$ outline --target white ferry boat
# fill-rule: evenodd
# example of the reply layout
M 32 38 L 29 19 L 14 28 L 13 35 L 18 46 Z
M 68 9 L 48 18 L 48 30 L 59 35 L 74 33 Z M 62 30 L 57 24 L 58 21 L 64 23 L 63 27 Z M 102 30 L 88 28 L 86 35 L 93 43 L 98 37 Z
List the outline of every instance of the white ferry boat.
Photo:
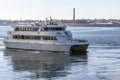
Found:
M 6 47 L 6 48 L 15 49 L 33 50 L 37 50 L 54 51 L 61 51 L 65 52 L 78 51 L 86 51 L 88 47 L 89 44 L 87 40 L 83 40 L 83 39 L 76 40 L 72 38 L 72 35 L 70 31 L 66 31 L 66 26 L 59 24 L 58 24 L 51 19 L 52 20 L 47 20 L 45 25 L 16 25 L 12 26 L 14 30 L 11 33 L 11 38 L 5 39 L 4 38 L 4 43 Z

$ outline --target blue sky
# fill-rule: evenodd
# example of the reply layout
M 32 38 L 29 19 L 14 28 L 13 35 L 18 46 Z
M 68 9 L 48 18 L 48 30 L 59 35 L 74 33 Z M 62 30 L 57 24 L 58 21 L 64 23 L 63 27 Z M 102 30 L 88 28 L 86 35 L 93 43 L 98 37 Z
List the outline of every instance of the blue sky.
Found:
M 87 18 L 91 19 L 100 18 L 98 19 L 103 18 L 108 19 L 113 18 L 120 19 L 120 0 L 0 0 L 0 19 L 13 19 L 11 20 L 18 19 L 45 19 L 45 17 L 47 17 L 51 16 L 52 18 L 61 19 L 72 19 L 72 9 L 75 8 L 76 8 L 76 19 Z

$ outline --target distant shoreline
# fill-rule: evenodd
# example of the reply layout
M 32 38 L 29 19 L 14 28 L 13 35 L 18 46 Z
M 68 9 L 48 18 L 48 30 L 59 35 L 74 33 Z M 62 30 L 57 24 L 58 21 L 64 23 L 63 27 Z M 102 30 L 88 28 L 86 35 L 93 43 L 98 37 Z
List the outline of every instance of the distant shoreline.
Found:
M 79 27 L 120 27 L 120 23 L 119 25 L 115 25 L 113 24 L 109 25 L 103 24 L 105 25 L 97 24 L 79 24 L 77 25 L 69 25 L 67 26 Z
M 65 23 L 63 24 L 69 27 L 120 27 L 120 24 L 65 24 Z M 11 24 L 0 24 L 0 26 L 11 26 Z
M 12 26 L 9 24 L 0 24 L 0 26 Z

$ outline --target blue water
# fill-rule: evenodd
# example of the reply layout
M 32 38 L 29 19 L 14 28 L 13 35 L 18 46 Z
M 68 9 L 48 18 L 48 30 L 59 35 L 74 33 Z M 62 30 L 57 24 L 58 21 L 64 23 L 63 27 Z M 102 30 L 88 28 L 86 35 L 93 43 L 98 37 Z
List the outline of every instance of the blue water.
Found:
M 7 35 L 7 31 L 12 30 L 12 28 L 8 26 L 0 26 L 0 80 L 47 80 L 120 80 L 120 28 L 118 27 L 92 27 L 68 27 L 67 30 L 69 30 L 72 32 L 73 36 L 73 38 L 84 38 L 88 40 L 90 44 L 89 49 L 88 47 L 88 52 L 83 54 L 79 52 L 80 55 L 76 55 L 65 53 L 58 52 L 60 53 L 41 51 L 35 51 L 13 50 L 5 49 L 3 45 L 3 39 L 9 37 L 9 35 Z

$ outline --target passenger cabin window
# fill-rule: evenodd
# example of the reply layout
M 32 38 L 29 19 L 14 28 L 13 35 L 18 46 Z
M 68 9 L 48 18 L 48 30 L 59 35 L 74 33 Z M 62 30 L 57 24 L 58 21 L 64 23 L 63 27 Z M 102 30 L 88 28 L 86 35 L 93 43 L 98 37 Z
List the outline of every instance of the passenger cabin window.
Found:
M 42 36 L 43 40 L 56 40 L 58 39 L 54 36 L 43 36 L 43 38 Z
M 63 27 L 43 27 L 42 26 L 41 31 L 64 31 L 66 29 Z
M 18 35 L 14 35 L 13 38 L 16 39 L 31 39 L 40 40 L 41 38 L 41 36 L 30 36 Z
M 38 31 L 39 29 L 40 28 L 30 27 L 23 27 L 21 28 L 15 28 L 15 31 Z
M 24 39 L 37 40 L 42 40 L 40 39 L 47 40 L 56 40 L 58 39 L 54 36 L 29 36 L 19 35 L 15 35 L 14 34 L 13 39 Z

